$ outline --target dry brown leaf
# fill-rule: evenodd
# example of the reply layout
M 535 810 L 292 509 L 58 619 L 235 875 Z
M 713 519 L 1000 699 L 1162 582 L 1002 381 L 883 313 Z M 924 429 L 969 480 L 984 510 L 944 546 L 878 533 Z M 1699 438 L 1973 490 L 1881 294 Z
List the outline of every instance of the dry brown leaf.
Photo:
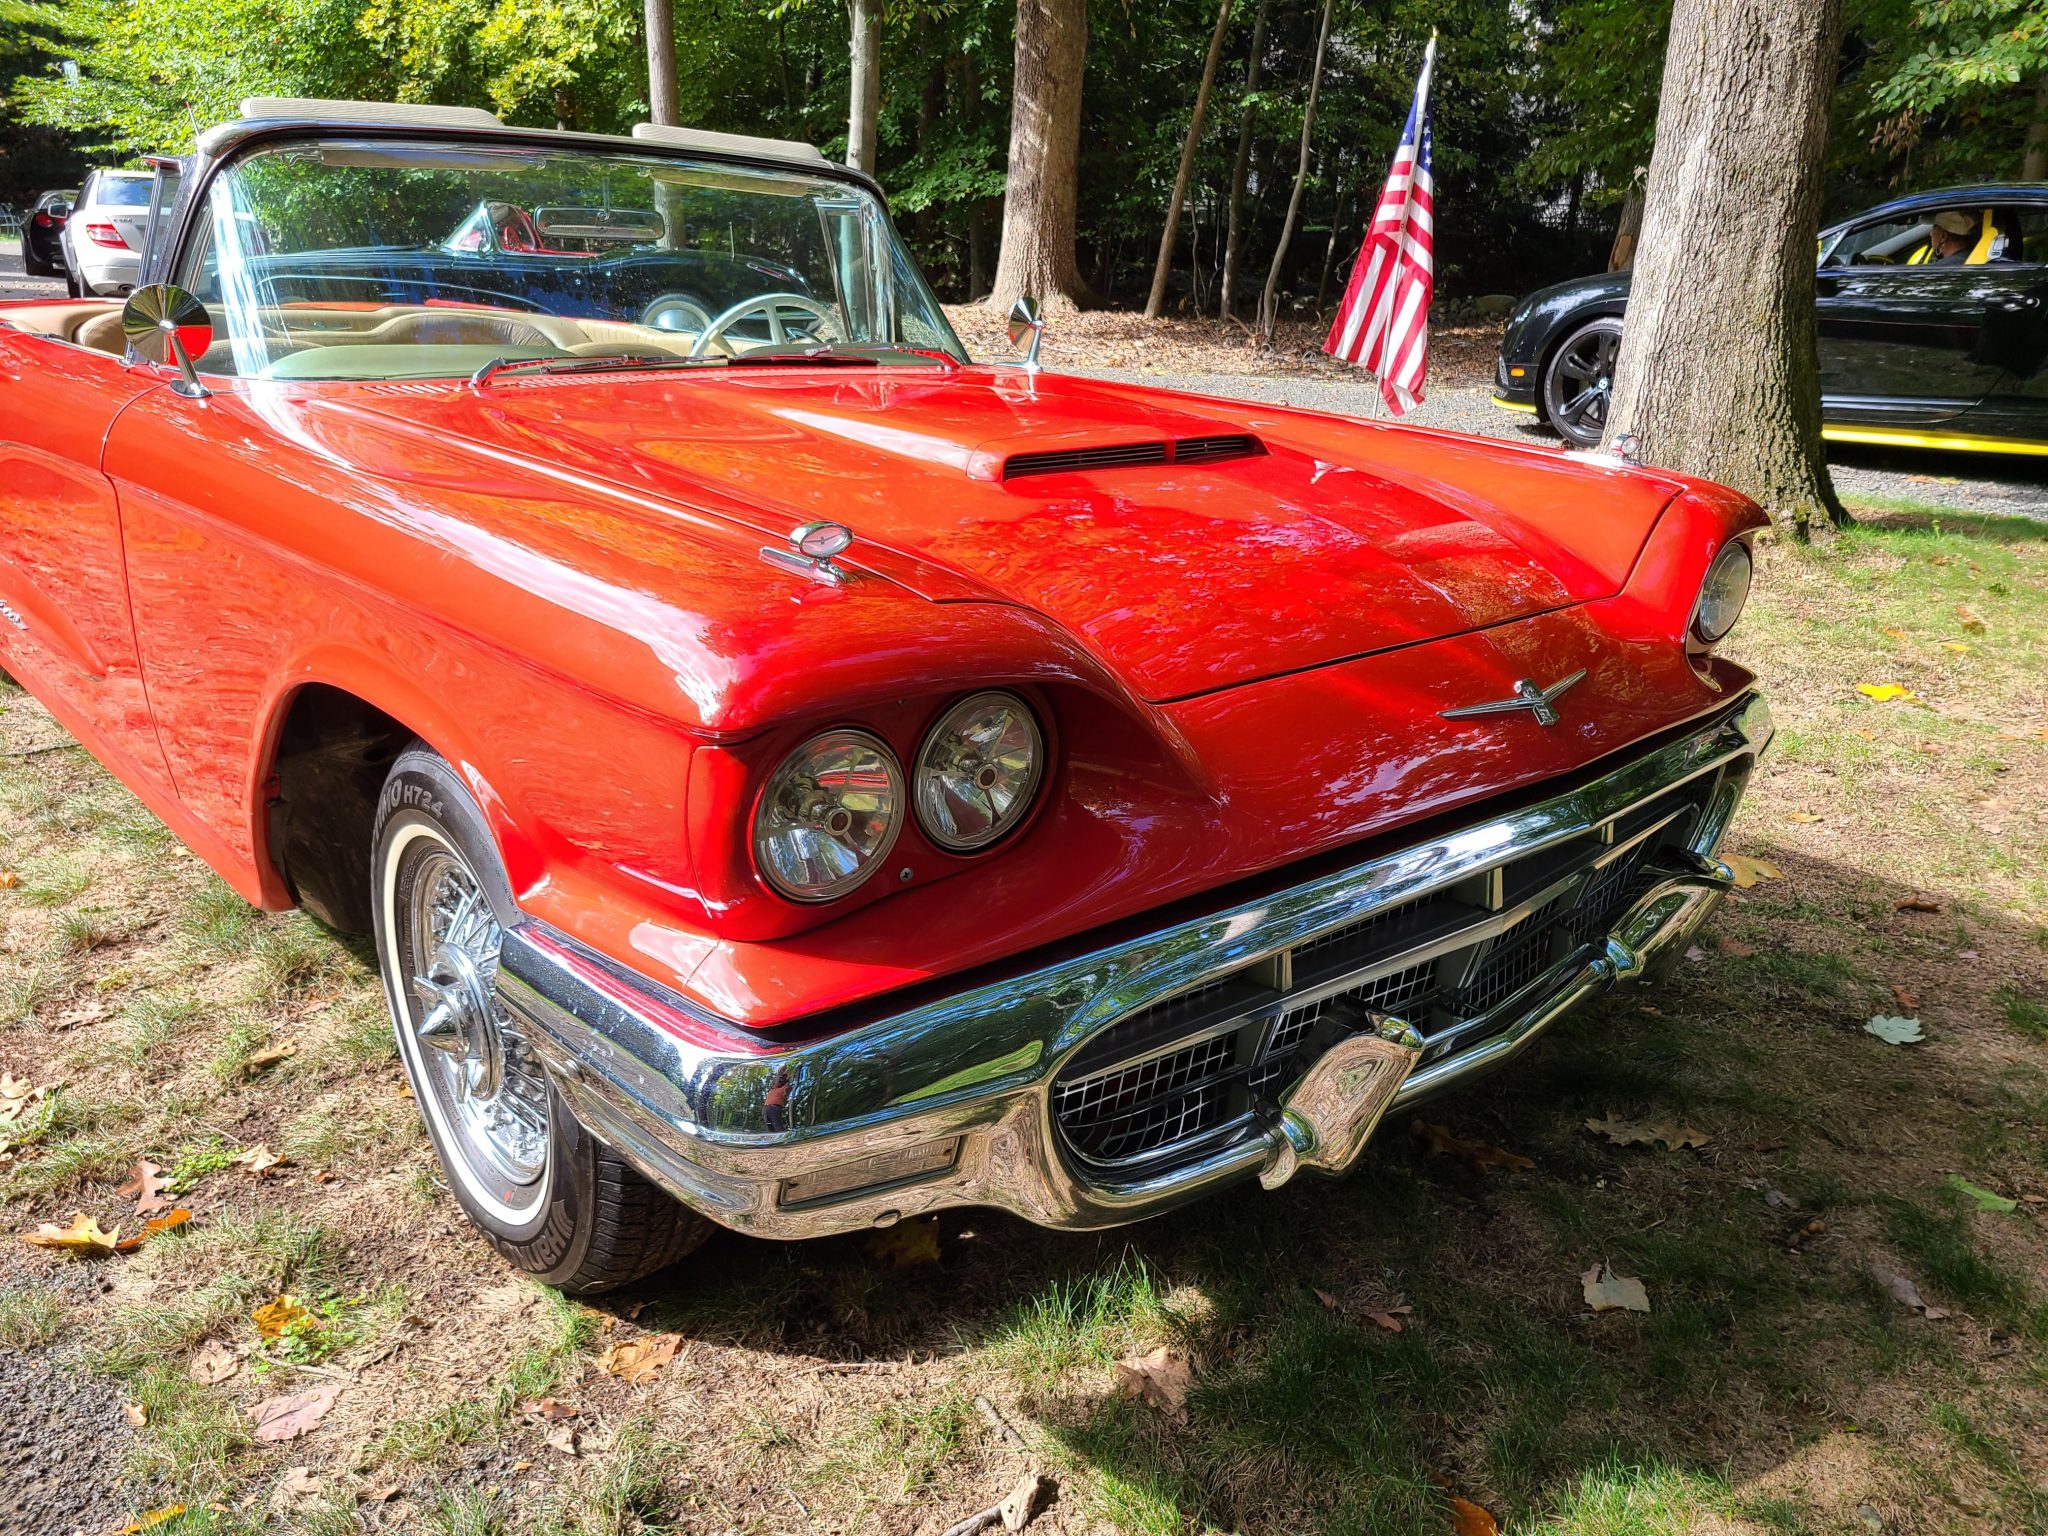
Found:
M 1161 1346 L 1144 1355 L 1124 1358 L 1116 1364 L 1117 1388 L 1119 1396 L 1140 1400 L 1177 1422 L 1186 1419 L 1185 1399 L 1192 1382 L 1192 1372 L 1187 1360 L 1168 1346 Z
M 183 1225 L 192 1219 L 192 1211 L 182 1207 L 174 1207 L 163 1215 L 146 1219 L 140 1228 L 131 1236 L 117 1241 L 115 1247 L 118 1252 L 129 1253 L 141 1247 L 146 1240 L 160 1233 Z
M 1739 854 L 1726 854 L 1721 856 L 1721 862 L 1728 867 L 1738 888 L 1747 889 L 1754 887 L 1762 879 L 1776 880 L 1783 878 L 1781 870 L 1768 860 Z
M 273 1489 L 269 1505 L 275 1512 L 288 1515 L 307 1511 L 326 1502 L 327 1492 L 324 1476 L 308 1466 L 294 1466 L 285 1472 Z
M 1326 1309 L 1335 1310 L 1340 1306 L 1337 1299 L 1333 1294 L 1318 1288 L 1312 1288 L 1313 1294 Z
M 253 1438 L 265 1442 L 279 1442 L 299 1438 L 313 1431 L 334 1407 L 343 1389 L 341 1383 L 326 1383 L 306 1391 L 267 1400 L 247 1410 L 254 1423 Z
M 290 1160 L 286 1157 L 272 1152 L 266 1144 L 258 1144 L 244 1149 L 230 1159 L 231 1164 L 255 1175 L 261 1176 L 278 1167 L 288 1165 Z
M 1786 821 L 1801 824 L 1811 824 L 1818 823 L 1824 820 L 1823 816 L 1811 813 L 1795 811 L 1787 814 Z
M 1053 1490 L 1052 1480 L 1033 1470 L 1023 1475 L 997 1507 L 999 1520 L 1004 1530 L 1013 1533 L 1021 1531 L 1030 1521 L 1045 1497 Z
M 251 1316 L 264 1340 L 269 1341 L 279 1338 L 295 1325 L 308 1321 L 312 1318 L 311 1312 L 302 1305 L 294 1295 L 284 1294 L 254 1309 Z
M 1496 1536 L 1498 1526 L 1493 1516 L 1484 1508 L 1461 1496 L 1453 1495 L 1451 1500 L 1456 1532 L 1456 1536 Z
M 1942 903 L 1936 899 L 1919 896 L 1912 896 L 1895 902 L 1895 910 L 1900 912 L 1937 913 L 1942 912 Z
M 198 1347 L 187 1367 L 187 1375 L 192 1381 L 209 1385 L 224 1381 L 234 1376 L 240 1369 L 241 1361 L 229 1347 L 217 1340 L 207 1340 Z
M 245 1076 L 253 1077 L 296 1055 L 297 1046 L 286 1044 L 254 1053 L 244 1061 L 242 1070 Z
M 1418 1118 L 1411 1122 L 1411 1134 L 1423 1141 L 1428 1155 L 1451 1157 L 1463 1162 L 1475 1173 L 1481 1173 L 1488 1167 L 1498 1167 L 1510 1170 L 1528 1170 L 1535 1166 L 1532 1160 L 1483 1143 L 1466 1141 L 1454 1135 L 1444 1125 L 1427 1123 Z
M 1894 1273 L 1880 1266 L 1872 1265 L 1870 1272 L 1873 1278 L 1901 1304 L 1931 1320 L 1938 1320 L 1951 1316 L 1948 1311 L 1928 1304 L 1921 1297 L 1914 1282 L 1905 1276 Z
M 1584 1298 L 1589 1308 L 1594 1311 L 1623 1310 L 1646 1313 L 1651 1310 L 1646 1288 L 1640 1279 L 1623 1275 L 1608 1265 L 1596 1263 L 1580 1276 Z
M 1954 611 L 1957 618 L 1967 632 L 1981 634 L 1986 632 L 1987 624 L 1981 615 L 1967 603 L 1958 603 Z
M 120 1230 L 118 1226 L 110 1233 L 102 1230 L 95 1219 L 82 1211 L 75 1211 L 69 1224 L 61 1227 L 53 1223 L 43 1223 L 21 1237 L 24 1242 L 34 1246 L 56 1248 L 83 1257 L 109 1257 L 115 1250 Z
M 681 1343 L 680 1335 L 670 1333 L 646 1336 L 614 1344 L 601 1353 L 596 1362 L 597 1369 L 635 1386 L 644 1385 L 653 1380 L 662 1368 L 674 1360 Z
M 535 1417 L 547 1422 L 556 1423 L 576 1417 L 579 1411 L 577 1407 L 550 1396 L 540 1399 L 532 1405 L 531 1411 Z
M 123 1418 L 132 1428 L 144 1428 L 148 1422 L 148 1413 L 145 1405 L 139 1402 L 121 1404 Z
M 1368 1310 L 1363 1315 L 1370 1321 L 1388 1332 L 1403 1333 L 1405 1325 L 1404 1319 L 1412 1314 L 1413 1308 L 1408 1304 L 1397 1304 L 1384 1309 Z
M 1719 948 L 1728 955 L 1740 958 L 1752 957 L 1755 953 L 1754 948 L 1748 944 L 1731 936 L 1721 936 L 1718 940 Z
M 1909 1014 L 1914 1014 L 1918 1012 L 1918 1002 L 1914 993 L 1902 986 L 1894 985 L 1890 988 L 1896 1000 L 1904 1011 Z
M 1584 1123 L 1588 1130 L 1606 1137 L 1611 1144 L 1622 1146 L 1661 1142 L 1670 1150 L 1704 1147 L 1712 1141 L 1711 1136 L 1693 1128 L 1664 1121 L 1632 1121 L 1620 1119 L 1610 1111 L 1604 1120 L 1587 1119 Z
M 169 1182 L 158 1166 L 146 1159 L 140 1159 L 131 1168 L 124 1183 L 117 1187 L 116 1195 L 135 1200 L 135 1214 L 148 1216 L 168 1208 L 169 1202 L 163 1198 L 162 1192 Z
M 870 1258 L 894 1268 L 903 1268 L 938 1262 L 940 1258 L 938 1218 L 934 1217 L 904 1221 L 869 1235 L 864 1246 Z
M 545 1436 L 546 1445 L 558 1452 L 574 1458 L 581 1455 L 581 1441 L 580 1432 L 573 1424 L 561 1423 L 550 1427 Z
M 25 1079 L 16 1078 L 9 1074 L 0 1073 L 0 1128 L 18 1125 L 23 1117 L 46 1097 L 49 1090 L 47 1086 L 35 1086 Z
M 18 886 L 20 878 L 17 872 L 10 870 L 0 871 L 0 888 L 12 889 Z

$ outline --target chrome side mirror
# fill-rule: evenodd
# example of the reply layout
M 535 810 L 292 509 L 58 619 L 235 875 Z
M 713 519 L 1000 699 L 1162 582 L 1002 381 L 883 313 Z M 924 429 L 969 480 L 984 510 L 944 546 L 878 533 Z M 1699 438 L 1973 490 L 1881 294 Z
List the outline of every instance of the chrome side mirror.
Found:
M 206 309 L 190 292 L 168 284 L 152 284 L 136 288 L 125 301 L 121 321 L 131 354 L 157 366 L 176 366 L 180 377 L 171 386 L 175 393 L 188 398 L 206 398 L 210 393 L 199 380 L 193 359 L 205 352 L 212 343 L 212 325 Z
M 1018 298 L 1010 311 L 1007 330 L 1008 338 L 1012 346 L 1027 350 L 1023 365 L 1027 371 L 1036 372 L 1040 366 L 1040 351 L 1045 324 L 1039 303 L 1027 294 Z

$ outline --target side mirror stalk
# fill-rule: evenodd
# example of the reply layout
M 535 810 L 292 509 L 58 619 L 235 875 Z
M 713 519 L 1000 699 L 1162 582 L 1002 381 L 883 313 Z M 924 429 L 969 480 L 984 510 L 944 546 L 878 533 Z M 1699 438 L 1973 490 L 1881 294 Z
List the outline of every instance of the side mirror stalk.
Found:
M 189 399 L 207 399 L 211 392 L 201 382 L 194 363 L 194 354 L 203 354 L 212 344 L 212 322 L 204 306 L 190 292 L 169 284 L 148 284 L 132 291 L 122 309 L 123 328 L 131 355 L 154 365 L 176 367 L 179 376 L 170 386 L 174 393 Z

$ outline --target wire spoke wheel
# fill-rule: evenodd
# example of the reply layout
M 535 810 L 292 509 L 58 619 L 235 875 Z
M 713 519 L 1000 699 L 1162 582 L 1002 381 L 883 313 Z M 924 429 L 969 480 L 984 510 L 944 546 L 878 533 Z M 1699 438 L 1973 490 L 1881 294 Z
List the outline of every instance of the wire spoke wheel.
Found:
M 548 1157 L 550 1112 L 545 1072 L 495 994 L 501 932 L 490 903 L 472 870 L 444 843 L 422 840 L 403 875 L 400 951 L 407 973 L 405 1027 L 417 1044 L 421 1076 L 470 1171 L 511 1207 L 530 1205 L 539 1195 Z

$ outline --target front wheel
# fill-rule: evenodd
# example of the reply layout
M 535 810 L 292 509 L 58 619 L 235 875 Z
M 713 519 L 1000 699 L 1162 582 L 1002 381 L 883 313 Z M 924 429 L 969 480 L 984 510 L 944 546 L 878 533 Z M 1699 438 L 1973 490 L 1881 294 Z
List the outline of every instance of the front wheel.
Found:
M 1578 327 L 1556 348 L 1543 372 L 1538 397 L 1545 420 L 1570 443 L 1582 449 L 1598 448 L 1604 435 L 1611 401 L 1614 372 L 1623 330 L 1620 316 L 1600 316 Z
M 516 919 L 510 888 L 475 800 L 444 758 L 418 746 L 398 756 L 379 799 L 373 842 L 373 921 L 379 961 L 403 1063 L 434 1147 L 459 1203 L 500 1254 L 539 1279 L 571 1293 L 597 1292 L 625 1284 L 679 1259 L 709 1234 L 709 1224 L 645 1180 L 575 1120 L 495 989 L 503 927 Z

